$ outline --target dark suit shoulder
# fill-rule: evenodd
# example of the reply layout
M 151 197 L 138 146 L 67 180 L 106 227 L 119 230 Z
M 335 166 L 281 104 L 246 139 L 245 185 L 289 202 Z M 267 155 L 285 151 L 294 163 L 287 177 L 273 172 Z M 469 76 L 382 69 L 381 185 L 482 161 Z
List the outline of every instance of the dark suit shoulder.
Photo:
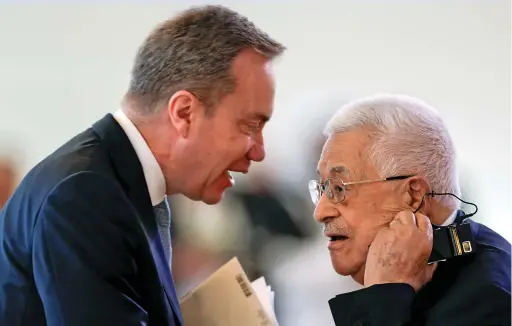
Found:
M 29 202 L 32 207 L 39 206 L 50 191 L 62 181 L 74 174 L 86 171 L 93 171 L 105 175 L 113 176 L 114 173 L 109 162 L 108 152 L 95 132 L 90 128 L 79 134 L 64 144 L 59 148 L 32 168 L 22 180 L 13 195 L 9 204 L 16 207 L 22 207 L 25 203 Z
M 34 180 L 42 181 L 43 184 L 54 185 L 73 174 L 84 171 L 89 171 L 102 172 L 108 165 L 108 152 L 95 132 L 90 128 L 73 138 L 59 148 L 43 160 L 30 171 L 25 179 L 29 181 Z
M 7 241 L 11 241 L 13 246 L 27 250 L 30 248 L 32 228 L 44 202 L 50 193 L 65 180 L 86 171 L 92 172 L 106 176 L 110 176 L 111 180 L 115 182 L 115 175 L 110 164 L 107 150 L 94 130 L 90 128 L 77 135 L 40 162 L 28 172 L 2 210 L 0 216 L 5 221 L 3 233 L 0 237 Z M 73 192 L 77 197 L 81 190 L 80 187 L 76 187 Z M 19 255 L 28 258 L 28 251 Z
M 500 288 L 510 293 L 511 289 L 510 283 L 511 277 L 511 244 L 499 234 L 481 223 L 472 222 L 478 225 L 478 231 L 475 236 L 475 240 L 477 247 L 475 257 L 464 273 L 469 275 L 467 277 L 472 279 L 479 284 L 491 284 Z
M 419 294 L 417 300 L 424 303 L 419 305 L 430 310 L 428 317 L 429 323 L 433 325 L 441 324 L 452 325 L 510 325 L 510 306 L 511 302 L 510 285 L 510 268 L 511 264 L 510 245 L 503 237 L 484 225 L 471 221 L 476 244 L 476 252 L 470 256 L 455 258 L 449 261 L 441 263 L 432 280 Z M 426 308 L 432 304 L 432 309 Z
M 510 242 L 503 238 L 500 234 L 488 227 L 480 223 L 475 222 L 471 221 L 473 223 L 479 228 L 476 235 L 476 241 L 480 247 L 485 247 L 489 249 L 493 248 L 498 251 L 502 251 L 506 253 L 510 256 L 511 250 L 511 246 Z
M 449 261 L 440 264 L 439 273 L 434 274 L 434 281 L 438 278 L 443 277 L 446 286 L 450 288 L 450 292 L 457 292 L 461 291 L 466 293 L 476 291 L 480 288 L 489 287 L 495 287 L 500 288 L 504 291 L 510 293 L 511 266 L 510 243 L 499 234 L 482 224 L 470 220 L 476 245 L 476 250 L 474 254 L 466 257 L 455 258 Z

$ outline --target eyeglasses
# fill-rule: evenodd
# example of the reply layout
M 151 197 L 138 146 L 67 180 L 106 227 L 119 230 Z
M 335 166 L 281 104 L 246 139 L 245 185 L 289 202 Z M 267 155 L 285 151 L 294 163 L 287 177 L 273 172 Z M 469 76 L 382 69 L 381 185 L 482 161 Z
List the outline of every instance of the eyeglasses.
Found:
M 352 185 L 387 181 L 398 180 L 406 179 L 414 175 L 405 175 L 403 176 L 396 176 L 378 179 L 349 182 L 345 182 L 338 178 L 329 178 L 323 183 L 316 180 L 309 181 L 309 191 L 313 202 L 316 206 L 325 192 L 327 198 L 336 204 L 342 202 L 345 198 L 347 190 L 347 186 Z

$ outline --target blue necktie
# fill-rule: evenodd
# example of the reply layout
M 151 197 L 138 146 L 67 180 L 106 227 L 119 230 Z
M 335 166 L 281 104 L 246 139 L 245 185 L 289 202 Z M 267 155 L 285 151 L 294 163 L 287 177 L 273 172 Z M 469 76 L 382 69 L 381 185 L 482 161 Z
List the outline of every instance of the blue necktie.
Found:
M 162 243 L 166 257 L 170 265 L 172 260 L 171 233 L 171 218 L 169 206 L 166 197 L 164 200 L 155 206 L 153 208 L 155 215 L 159 233 Z
M 153 208 L 155 216 L 159 234 L 163 247 L 165 255 L 168 261 L 169 268 L 171 268 L 172 256 L 171 233 L 171 217 L 170 210 L 166 197 L 164 200 L 155 206 Z M 174 311 L 173 316 L 170 320 L 169 326 L 180 325 L 178 317 L 175 313 L 180 313 Z

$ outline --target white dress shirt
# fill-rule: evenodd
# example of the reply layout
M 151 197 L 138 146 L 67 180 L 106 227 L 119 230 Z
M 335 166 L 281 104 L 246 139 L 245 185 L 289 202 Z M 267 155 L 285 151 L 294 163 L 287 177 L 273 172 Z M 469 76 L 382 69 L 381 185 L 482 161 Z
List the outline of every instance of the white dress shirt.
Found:
M 112 115 L 124 131 L 129 139 L 136 153 L 141 164 L 151 200 L 153 206 L 155 206 L 164 200 L 166 193 L 166 187 L 163 173 L 157 161 L 143 137 L 136 127 L 132 122 L 125 114 L 122 110 L 118 110 Z
M 455 220 L 457 216 L 458 210 L 455 210 L 447 219 L 442 225 L 442 226 L 446 226 L 452 224 Z

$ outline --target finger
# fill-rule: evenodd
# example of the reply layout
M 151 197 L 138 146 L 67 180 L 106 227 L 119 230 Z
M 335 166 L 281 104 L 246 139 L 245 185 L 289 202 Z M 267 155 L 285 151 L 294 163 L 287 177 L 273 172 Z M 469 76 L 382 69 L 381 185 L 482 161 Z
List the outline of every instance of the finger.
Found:
M 394 224 L 399 223 L 400 223 L 400 220 L 399 219 L 395 219 L 393 220 L 389 223 L 389 227 L 392 228 Z
M 416 225 L 416 218 L 414 214 L 410 211 L 402 211 L 395 216 L 395 220 L 399 220 L 402 224 L 407 225 Z
M 417 213 L 416 216 L 416 222 L 419 229 L 425 233 L 432 235 L 432 226 L 430 221 L 428 217 L 420 213 Z
M 381 246 L 378 244 L 381 243 L 389 236 L 389 234 L 393 232 L 389 229 L 384 227 L 385 228 L 381 228 L 376 234 L 372 240 L 372 241 L 368 247 L 371 248 L 376 246 L 373 245 L 377 244 L 377 247 Z

